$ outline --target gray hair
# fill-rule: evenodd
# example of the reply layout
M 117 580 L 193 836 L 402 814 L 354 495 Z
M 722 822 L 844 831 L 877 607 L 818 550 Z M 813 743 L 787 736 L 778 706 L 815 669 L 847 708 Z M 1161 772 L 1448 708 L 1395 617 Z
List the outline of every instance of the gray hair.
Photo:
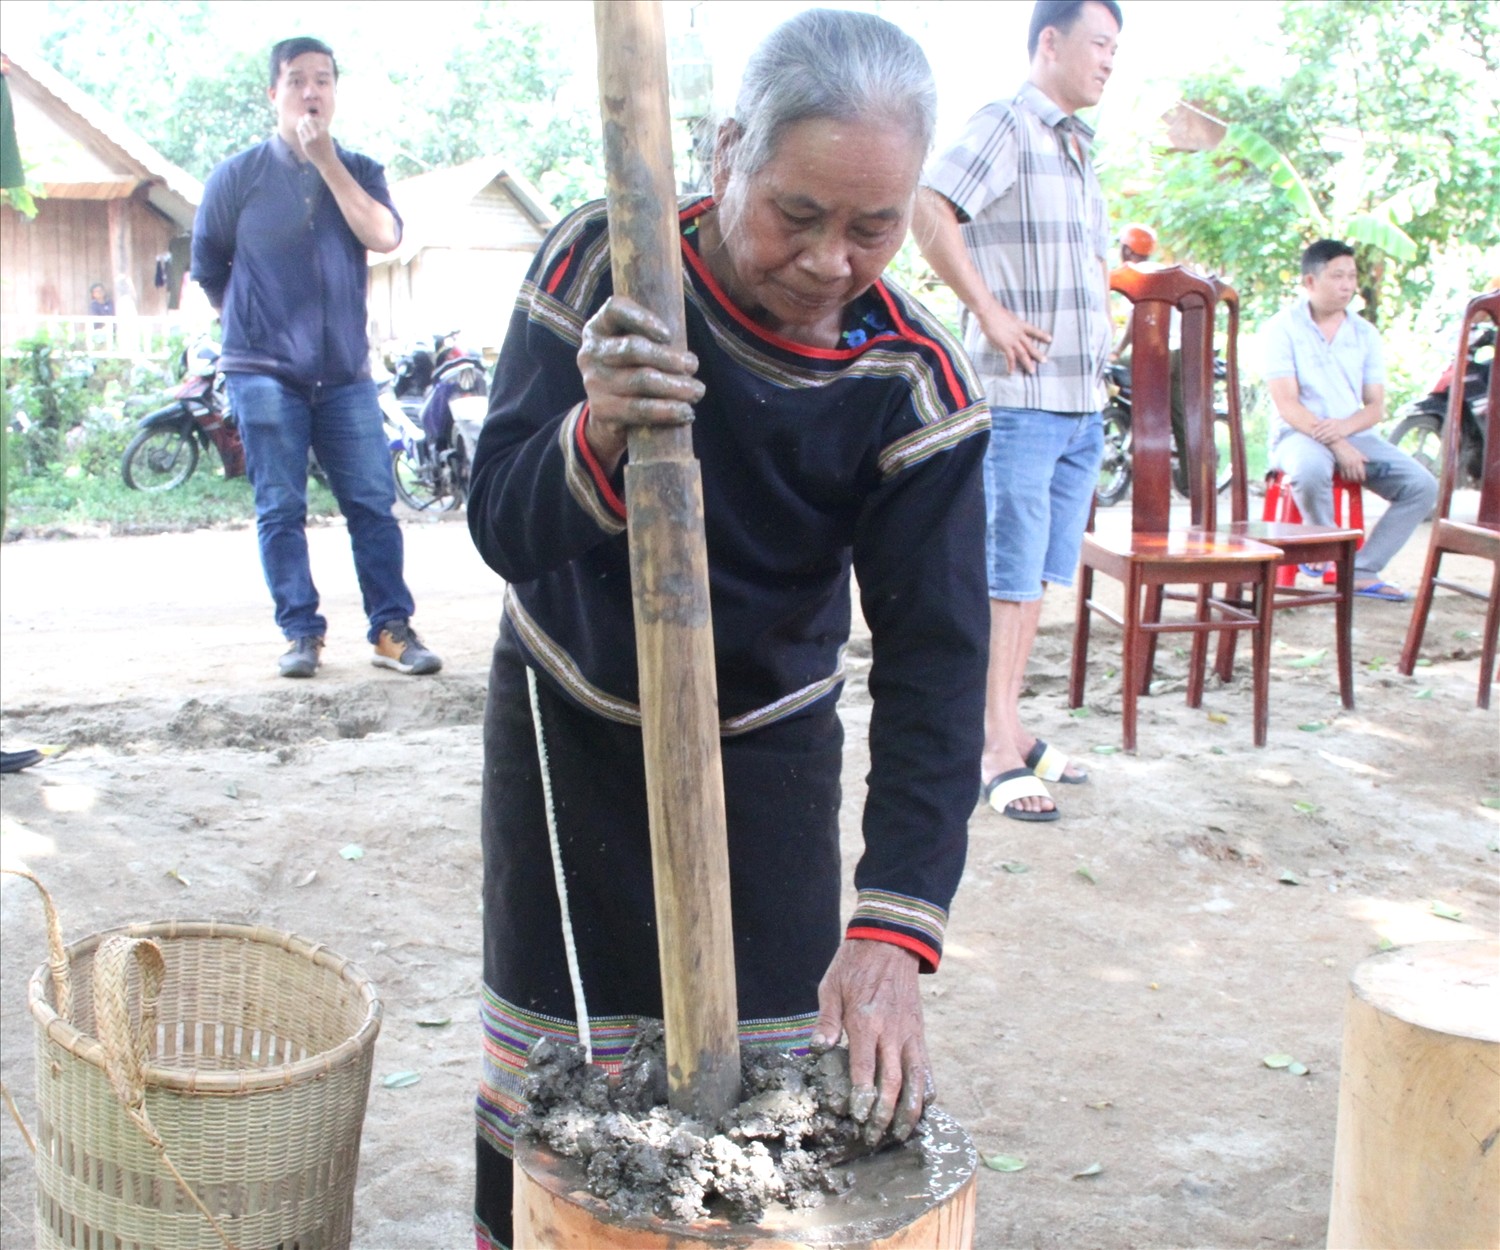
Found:
M 925 152 L 931 147 L 936 124 L 937 98 L 933 73 L 918 43 L 894 25 L 872 14 L 844 10 L 814 9 L 800 13 L 775 29 L 752 55 L 745 70 L 733 117 L 742 131 L 734 147 L 733 166 L 737 176 L 754 176 L 771 158 L 785 129 L 804 120 L 827 118 L 848 122 L 883 116 L 908 127 Z

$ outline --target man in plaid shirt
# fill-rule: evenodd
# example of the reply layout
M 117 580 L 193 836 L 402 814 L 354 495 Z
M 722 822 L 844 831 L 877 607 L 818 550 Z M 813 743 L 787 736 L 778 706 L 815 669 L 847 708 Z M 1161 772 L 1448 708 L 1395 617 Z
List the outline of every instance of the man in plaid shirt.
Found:
M 1012 100 L 988 104 L 971 119 L 960 141 L 929 163 L 912 230 L 927 261 L 965 304 L 965 344 L 987 388 L 993 422 L 985 475 L 988 516 L 987 567 L 991 606 L 991 638 L 981 782 L 985 799 L 1000 813 L 1018 820 L 1056 820 L 1059 813 L 1042 781 L 1081 783 L 1087 775 L 1020 725 L 1019 701 L 1046 582 L 1071 587 L 1102 454 L 1102 380 L 1112 336 L 1107 304 L 1109 235 L 1102 192 L 1089 159 L 1093 132 L 1075 117 L 1077 110 L 1098 104 L 1111 67 L 1123 18 L 1116 0 L 1037 0 L 1029 32 L 1030 74 Z

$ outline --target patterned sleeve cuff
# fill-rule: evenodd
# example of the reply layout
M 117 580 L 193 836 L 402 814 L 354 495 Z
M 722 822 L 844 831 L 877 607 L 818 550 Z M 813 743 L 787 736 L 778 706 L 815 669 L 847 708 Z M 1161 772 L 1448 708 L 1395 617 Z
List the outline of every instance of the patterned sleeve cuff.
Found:
M 569 493 L 601 529 L 610 534 L 622 532 L 625 528 L 626 506 L 593 454 L 584 433 L 589 413 L 588 404 L 584 402 L 576 406 L 563 421 L 559 434 L 566 463 L 566 477 Z
M 946 910 L 923 900 L 887 891 L 863 889 L 858 892 L 856 906 L 846 929 L 847 938 L 886 941 L 914 952 L 921 960 L 923 972 L 935 972 L 940 962 L 947 917 Z

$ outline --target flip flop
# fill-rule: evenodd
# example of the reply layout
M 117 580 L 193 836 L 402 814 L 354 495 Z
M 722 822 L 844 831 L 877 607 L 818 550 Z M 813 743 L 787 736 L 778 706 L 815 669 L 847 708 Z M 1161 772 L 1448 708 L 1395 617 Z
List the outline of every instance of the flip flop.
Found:
M 1073 775 L 1068 775 L 1067 770 L 1072 762 L 1066 754 L 1038 738 L 1024 760 L 1026 767 L 1044 781 L 1066 784 L 1085 784 L 1088 780 L 1088 773 L 1080 769 Z
M 1382 581 L 1376 581 L 1364 587 L 1355 589 L 1353 593 L 1358 597 L 1364 597 L 1393 602 L 1406 602 L 1410 600 L 1410 595 L 1396 587 Z
M 1308 563 L 1302 563 L 1298 566 L 1300 571 L 1303 575 L 1311 578 L 1320 579 L 1324 578 L 1329 570 L 1324 564 Z
M 1018 800 L 1029 796 L 1052 798 L 1043 782 L 1027 768 L 1019 768 L 1002 773 L 983 785 L 980 797 L 997 813 L 1015 820 L 1027 822 L 1048 822 L 1058 820 L 1061 814 L 1055 806 L 1050 811 L 1030 811 L 1010 806 Z

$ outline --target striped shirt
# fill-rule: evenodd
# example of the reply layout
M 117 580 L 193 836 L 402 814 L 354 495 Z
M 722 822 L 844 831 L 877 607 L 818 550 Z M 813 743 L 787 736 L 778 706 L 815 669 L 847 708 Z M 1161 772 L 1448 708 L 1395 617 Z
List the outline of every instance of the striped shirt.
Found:
M 923 183 L 949 200 L 957 211 L 968 253 L 985 284 L 1007 310 L 1053 335 L 1046 359 L 1033 374 L 1009 372 L 1005 356 L 990 345 L 972 314 L 964 315 L 965 347 L 990 388 L 991 400 L 1001 406 L 1065 413 L 1097 412 L 1103 402 L 1102 381 L 1112 335 L 1101 266 L 1109 250 L 1109 233 L 1102 191 L 1090 161 L 1093 130 L 1064 111 L 1031 82 L 1024 83 L 1011 102 L 994 102 L 975 113 L 958 142 L 928 163 Z
M 1294 377 L 1298 384 L 1298 401 L 1318 418 L 1336 420 L 1347 418 L 1364 407 L 1364 386 L 1383 385 L 1385 380 L 1379 335 L 1373 325 L 1349 311 L 1330 342 L 1311 318 L 1309 303 L 1304 299 L 1278 313 L 1265 327 L 1263 341 L 1266 379 Z M 1273 427 L 1273 443 L 1291 428 L 1277 415 Z

